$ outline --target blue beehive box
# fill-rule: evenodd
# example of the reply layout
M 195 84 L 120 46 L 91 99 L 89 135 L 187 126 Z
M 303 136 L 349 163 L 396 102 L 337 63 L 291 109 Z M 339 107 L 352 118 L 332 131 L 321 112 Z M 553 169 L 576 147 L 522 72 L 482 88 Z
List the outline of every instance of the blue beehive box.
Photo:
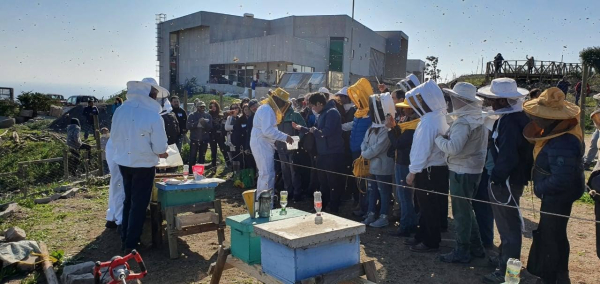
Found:
M 227 217 L 226 223 L 231 229 L 231 254 L 235 257 L 249 264 L 261 264 L 261 244 L 260 237 L 256 236 L 254 232 L 254 226 L 260 224 L 269 222 L 269 218 L 256 218 L 252 219 L 248 213 L 239 215 Z M 309 215 L 310 213 L 292 208 L 287 208 L 287 215 L 280 215 L 280 209 L 275 209 L 271 211 L 271 222 L 300 216 Z
M 254 226 L 255 234 L 261 237 L 261 258 L 262 270 L 266 273 L 285 283 L 293 284 L 305 279 L 348 267 L 360 263 L 360 242 L 359 235 L 365 232 L 365 225 L 360 223 L 332 215 L 323 215 L 323 224 L 315 224 L 315 214 L 304 216 Z

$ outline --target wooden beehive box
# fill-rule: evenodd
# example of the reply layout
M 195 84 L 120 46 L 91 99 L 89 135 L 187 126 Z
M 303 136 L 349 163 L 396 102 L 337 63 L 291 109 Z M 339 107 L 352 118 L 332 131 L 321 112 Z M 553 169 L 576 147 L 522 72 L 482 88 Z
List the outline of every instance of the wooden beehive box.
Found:
M 360 223 L 332 215 L 323 214 L 323 224 L 315 224 L 315 214 L 304 216 L 254 226 L 255 234 L 261 237 L 261 262 L 263 271 L 285 283 L 295 283 L 301 280 L 347 267 L 360 263 L 360 242 L 359 235 L 365 232 L 365 225 Z

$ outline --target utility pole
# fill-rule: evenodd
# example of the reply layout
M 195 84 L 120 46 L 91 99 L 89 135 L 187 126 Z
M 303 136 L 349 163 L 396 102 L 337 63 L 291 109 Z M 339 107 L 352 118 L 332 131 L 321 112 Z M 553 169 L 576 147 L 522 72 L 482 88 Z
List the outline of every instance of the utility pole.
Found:
M 350 53 L 349 72 L 348 85 L 351 85 L 351 73 L 352 61 L 354 57 L 353 42 L 353 38 L 354 20 L 355 0 L 352 0 L 352 21 L 351 26 L 350 45 Z

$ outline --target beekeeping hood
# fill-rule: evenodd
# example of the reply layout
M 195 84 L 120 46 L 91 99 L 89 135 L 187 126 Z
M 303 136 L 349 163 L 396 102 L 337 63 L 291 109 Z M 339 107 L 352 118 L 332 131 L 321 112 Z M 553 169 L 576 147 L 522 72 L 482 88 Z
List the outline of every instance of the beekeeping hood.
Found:
M 364 118 L 368 116 L 369 110 L 369 98 L 373 93 L 373 89 L 369 81 L 365 78 L 361 78 L 353 85 L 347 88 L 347 94 L 351 100 L 357 108 L 355 115 L 356 118 Z
M 448 114 L 454 121 L 460 118 L 466 120 L 472 128 L 476 128 L 484 123 L 484 116 L 487 114 L 482 111 L 483 101 L 481 98 L 477 97 L 477 88 L 472 84 L 464 82 L 460 82 L 455 85 L 453 89 L 443 89 L 449 95 L 452 111 Z
M 409 104 L 415 111 L 419 116 L 423 117 L 428 114 L 433 113 L 437 113 L 446 114 L 446 107 L 447 107 L 442 90 L 441 90 L 433 80 L 429 80 L 406 93 L 406 98 Z
M 420 85 L 420 83 L 416 75 L 412 74 L 410 74 L 404 79 L 403 79 L 396 84 L 396 87 L 404 91 L 405 92 L 407 92 L 419 85 Z
M 381 94 L 375 94 L 369 97 L 369 115 L 372 121 L 372 127 L 383 127 L 387 116 L 395 117 L 396 112 L 394 103 L 392 98 L 389 92 Z

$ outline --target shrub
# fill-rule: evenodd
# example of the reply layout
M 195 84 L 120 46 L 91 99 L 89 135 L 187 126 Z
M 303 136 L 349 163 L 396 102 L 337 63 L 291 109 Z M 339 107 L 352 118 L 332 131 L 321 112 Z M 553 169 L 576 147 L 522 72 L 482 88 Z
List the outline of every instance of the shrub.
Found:
M 587 65 L 588 66 L 592 67 L 597 71 L 595 72 L 600 72 L 600 47 L 590 47 L 585 49 L 580 52 L 580 57 L 583 63 Z
M 22 92 L 17 98 L 21 104 L 22 109 L 33 110 L 34 112 L 34 116 L 37 115 L 37 111 L 49 111 L 53 100 L 49 97 L 41 93 L 33 92 Z
M 14 117 L 19 113 L 18 104 L 12 101 L 5 100 L 1 100 L 0 103 L 0 116 Z

